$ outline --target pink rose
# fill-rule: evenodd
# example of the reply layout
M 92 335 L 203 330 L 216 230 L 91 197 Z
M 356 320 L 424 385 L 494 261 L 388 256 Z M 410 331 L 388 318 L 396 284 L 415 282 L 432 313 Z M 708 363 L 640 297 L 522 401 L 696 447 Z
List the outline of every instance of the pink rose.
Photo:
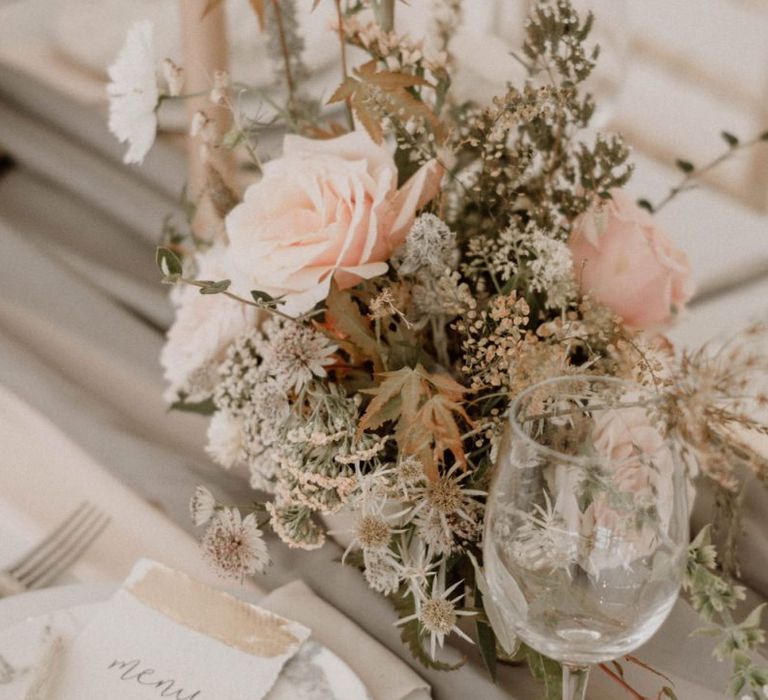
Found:
M 668 323 L 675 314 L 681 312 L 693 291 L 688 260 L 684 252 L 676 248 L 658 228 L 649 213 L 638 206 L 621 190 L 612 190 L 612 199 L 583 214 L 576 223 L 569 242 L 576 274 L 583 291 L 621 316 L 626 325 L 635 329 L 652 329 Z
M 293 315 L 302 314 L 328 295 L 332 278 L 342 289 L 387 272 L 386 262 L 394 250 L 403 243 L 417 211 L 437 194 L 442 172 L 435 160 L 425 164 L 401 188 L 397 189 L 397 169 L 391 154 L 384 146 L 377 145 L 362 130 L 329 140 L 311 140 L 295 136 L 285 136 L 283 156 L 265 164 L 262 179 L 246 190 L 243 202 L 232 210 L 225 222 L 234 274 L 233 289 L 246 296 L 253 288 L 276 296 L 285 295 L 284 312 Z
M 587 539 L 593 543 L 589 558 L 589 569 L 594 573 L 617 566 L 628 566 L 632 560 L 651 554 L 658 543 L 659 531 L 666 533 L 672 519 L 675 495 L 675 458 L 658 428 L 651 423 L 645 408 L 636 407 L 603 412 L 596 417 L 593 443 L 597 452 L 606 458 L 606 466 L 612 471 L 605 475 L 616 493 L 630 495 L 633 506 L 655 506 L 658 519 L 655 525 L 636 523 L 631 512 L 615 506 L 607 493 L 601 493 L 583 514 L 582 521 Z

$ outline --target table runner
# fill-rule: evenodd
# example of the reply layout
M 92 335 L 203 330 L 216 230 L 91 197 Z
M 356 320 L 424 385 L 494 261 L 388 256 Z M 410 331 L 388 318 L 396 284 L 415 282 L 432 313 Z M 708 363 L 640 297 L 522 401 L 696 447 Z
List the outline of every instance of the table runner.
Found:
M 237 501 L 242 484 L 236 476 L 212 467 L 201 452 L 205 422 L 197 416 L 167 413 L 161 398 L 161 379 L 157 359 L 162 342 L 162 332 L 140 318 L 127 299 L 115 299 L 99 280 L 89 278 L 86 267 L 74 267 L 50 246 L 51 239 L 3 222 L 0 213 L 0 383 L 16 391 L 143 497 L 158 504 L 166 514 L 183 527 L 192 530 L 187 515 L 187 499 L 196 482 L 211 482 L 221 497 Z M 471 661 L 458 673 L 425 672 L 411 660 L 392 624 L 395 618 L 389 603 L 369 590 L 355 569 L 338 565 L 339 549 L 332 544 L 312 553 L 294 553 L 273 540 L 269 541 L 275 564 L 259 583 L 270 589 L 299 577 L 430 680 L 437 698 L 477 697 L 526 699 L 537 697 L 538 690 L 524 668 L 501 667 L 499 686 L 491 686 L 474 649 L 458 646 L 453 658 L 467 654 Z M 695 624 L 688 610 L 680 606 L 657 647 L 653 641 L 648 651 L 668 669 L 669 649 L 685 648 L 674 664 L 680 683 L 702 681 L 716 683 L 727 675 L 726 669 L 708 662 L 703 640 L 687 640 L 687 633 Z M 123 246 L 121 255 L 112 262 L 117 270 L 134 269 L 146 264 L 146 243 L 129 246 L 95 217 L 96 230 L 81 232 L 86 238 L 106 247 Z M 616 688 L 596 673 L 591 698 L 615 698 Z M 29 207 L 46 207 L 45 197 L 28 202 Z M 706 698 L 706 691 L 697 688 L 697 695 L 680 696 Z M 49 214 L 56 221 L 57 210 Z

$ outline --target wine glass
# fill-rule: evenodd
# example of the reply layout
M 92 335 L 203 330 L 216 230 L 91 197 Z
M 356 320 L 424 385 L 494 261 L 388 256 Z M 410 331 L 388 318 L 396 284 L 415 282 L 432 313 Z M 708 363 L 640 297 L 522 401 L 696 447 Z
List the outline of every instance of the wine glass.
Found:
M 584 700 L 590 665 L 626 655 L 647 641 L 660 627 L 676 600 L 683 577 L 689 540 L 687 482 L 677 448 L 666 439 L 657 395 L 636 384 L 610 377 L 565 376 L 535 384 L 520 394 L 511 405 L 507 428 L 499 449 L 495 478 L 488 497 L 484 543 L 485 571 L 497 620 L 507 635 L 515 635 L 538 652 L 562 662 L 564 700 Z

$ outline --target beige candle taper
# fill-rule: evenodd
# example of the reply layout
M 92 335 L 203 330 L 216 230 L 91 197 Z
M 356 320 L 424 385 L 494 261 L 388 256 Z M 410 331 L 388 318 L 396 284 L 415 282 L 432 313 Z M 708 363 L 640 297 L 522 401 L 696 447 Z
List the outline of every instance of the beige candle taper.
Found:
M 185 75 L 185 93 L 194 93 L 205 91 L 212 87 L 215 71 L 227 71 L 229 65 L 225 10 L 225 4 L 222 0 L 212 7 L 210 0 L 179 0 Z M 233 163 L 230 151 L 218 148 L 204 149 L 202 135 L 188 136 L 188 196 L 196 202 L 206 185 L 206 161 L 214 166 L 226 180 L 230 180 L 233 172 Z M 190 119 L 197 112 L 202 110 L 215 126 L 215 133 L 220 136 L 228 130 L 232 117 L 226 108 L 213 105 L 207 94 L 186 100 L 187 112 Z M 205 214 L 206 207 L 202 207 L 195 222 L 196 232 L 201 235 L 210 235 L 212 229 L 208 218 Z

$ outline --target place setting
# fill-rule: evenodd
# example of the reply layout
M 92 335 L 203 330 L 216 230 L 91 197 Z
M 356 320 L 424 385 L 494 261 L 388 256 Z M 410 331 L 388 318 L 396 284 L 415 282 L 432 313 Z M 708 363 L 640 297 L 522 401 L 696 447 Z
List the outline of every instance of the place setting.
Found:
M 751 65 L 768 59 L 753 28 L 768 17 L 756 4 L 720 0 L 700 10 L 696 38 L 665 47 L 679 8 L 601 0 L 428 0 L 173 0 L 130 4 L 19 0 L 0 10 L 0 187 L 0 390 L 0 700 L 89 700 L 93 698 L 204 700 L 768 700 L 768 543 L 768 296 L 768 123 Z M 721 65 L 700 37 L 727 54 Z

